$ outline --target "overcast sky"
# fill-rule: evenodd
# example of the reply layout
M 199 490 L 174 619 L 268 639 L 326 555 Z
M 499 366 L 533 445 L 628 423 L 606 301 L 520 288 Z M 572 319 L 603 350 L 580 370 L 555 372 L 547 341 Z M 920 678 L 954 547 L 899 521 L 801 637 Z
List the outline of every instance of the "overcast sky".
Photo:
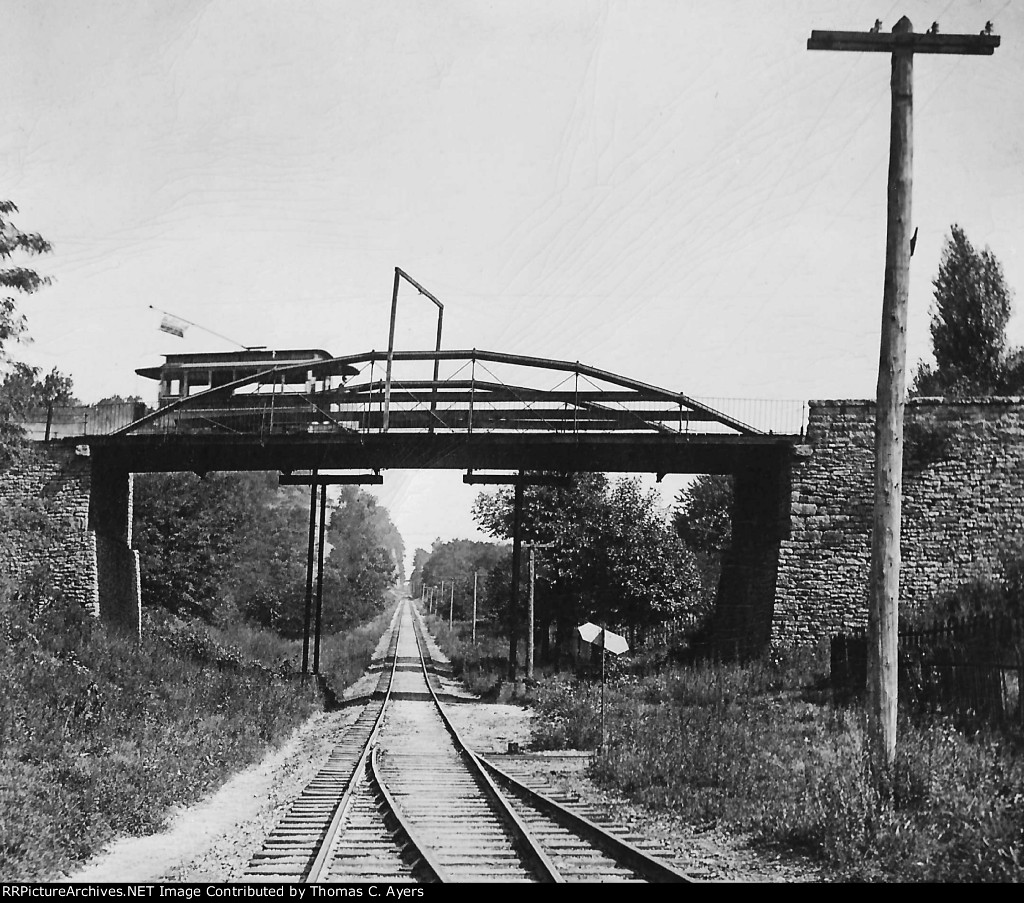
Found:
M 69 373 L 82 400 L 137 393 L 153 404 L 156 385 L 133 374 L 170 353 L 230 349 L 231 343 L 194 327 L 179 339 L 157 329 L 164 309 L 242 345 L 321 347 L 337 355 L 386 349 L 393 269 L 400 267 L 445 302 L 445 344 L 574 360 L 697 397 L 802 399 L 874 397 L 884 261 L 890 70 L 888 55 L 807 51 L 811 29 L 866 30 L 880 17 L 887 32 L 904 13 L 921 32 L 937 19 L 942 33 L 978 33 L 990 19 L 1003 42 L 992 57 L 918 56 L 915 61 L 913 222 L 920 232 L 911 271 L 910 363 L 928 355 L 931 284 L 950 223 L 960 223 L 975 244 L 995 252 L 1012 287 L 1024 286 L 1024 7 L 1005 0 L 922 2 L 716 2 L 585 0 L 478 2 L 182 0 L 0 0 L 4 53 L 0 195 L 20 205 L 18 226 L 47 236 L 55 252 L 37 264 L 55 283 L 22 303 L 34 343 L 14 352 L 32 364 Z M 476 493 L 454 473 L 430 478 L 393 472 L 381 493 L 411 551 L 438 538 L 473 535 L 467 507 Z M 398 348 L 432 347 L 435 310 L 411 293 L 399 310 Z M 1011 320 L 1010 339 L 1024 345 L 1024 312 Z

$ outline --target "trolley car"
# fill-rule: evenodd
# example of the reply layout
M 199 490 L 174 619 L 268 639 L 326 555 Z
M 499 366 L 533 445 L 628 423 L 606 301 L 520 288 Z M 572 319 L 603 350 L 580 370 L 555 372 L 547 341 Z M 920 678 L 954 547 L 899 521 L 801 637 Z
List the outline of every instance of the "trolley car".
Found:
M 239 351 L 166 355 L 162 366 L 136 369 L 136 374 L 159 382 L 158 408 L 177 405 L 172 417 L 161 425 L 165 429 L 225 432 L 312 432 L 323 428 L 330 419 L 324 417 L 330 406 L 330 399 L 358 369 L 349 364 L 336 361 L 331 354 L 321 349 L 268 350 L 264 347 Z M 192 399 L 186 405 L 177 403 Z

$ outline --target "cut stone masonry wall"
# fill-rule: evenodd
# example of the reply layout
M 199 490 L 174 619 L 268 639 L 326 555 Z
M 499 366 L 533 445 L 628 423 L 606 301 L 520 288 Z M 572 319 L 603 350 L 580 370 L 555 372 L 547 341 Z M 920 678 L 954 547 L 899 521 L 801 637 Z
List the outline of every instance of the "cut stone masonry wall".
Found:
M 89 527 L 89 508 L 91 477 L 91 458 L 73 444 L 50 444 L 32 443 L 11 467 L 0 475 L 0 515 L 2 519 L 3 551 L 0 573 L 4 578 L 17 581 L 29 576 L 39 565 L 45 565 L 50 578 L 66 597 L 79 603 L 96 615 L 100 614 L 95 534 Z
M 1024 539 L 1024 398 L 987 398 L 955 402 L 935 399 L 911 399 L 906 405 L 902 517 L 900 598 L 902 610 L 922 609 L 937 595 L 953 589 L 972 578 L 998 573 L 1001 550 Z M 831 635 L 864 626 L 867 620 L 867 593 L 874 483 L 874 401 L 811 401 L 806 445 L 798 448 L 792 466 L 790 530 L 780 547 L 771 640 L 773 646 L 813 645 Z
M 18 582 L 41 570 L 57 593 L 107 621 L 138 633 L 141 629 L 141 585 L 138 553 L 130 548 L 133 501 L 132 475 L 119 466 L 93 454 L 88 446 L 71 440 L 27 443 L 13 464 L 0 472 L 0 578 Z

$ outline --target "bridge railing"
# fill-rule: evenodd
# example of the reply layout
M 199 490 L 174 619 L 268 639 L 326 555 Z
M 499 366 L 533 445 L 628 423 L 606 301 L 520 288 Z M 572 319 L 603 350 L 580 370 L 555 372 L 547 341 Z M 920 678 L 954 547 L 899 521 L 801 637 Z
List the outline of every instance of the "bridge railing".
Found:
M 18 423 L 25 431 L 25 437 L 31 440 L 40 441 L 107 435 L 123 429 L 145 414 L 146 406 L 139 402 L 112 402 L 95 405 L 55 406 L 51 409 L 44 407 L 30 408 Z
M 806 432 L 808 413 L 808 402 L 796 399 L 737 398 L 695 396 L 696 399 L 731 416 L 765 433 L 780 435 L 803 436 Z

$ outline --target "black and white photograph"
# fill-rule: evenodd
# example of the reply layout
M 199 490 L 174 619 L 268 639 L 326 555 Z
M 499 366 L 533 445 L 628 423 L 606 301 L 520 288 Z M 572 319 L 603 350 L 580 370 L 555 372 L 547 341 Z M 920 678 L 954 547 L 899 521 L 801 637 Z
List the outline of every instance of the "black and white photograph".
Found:
M 526 884 L 634 885 L 1012 884 L 1024 881 L 1024 9 L 1012 0 L 433 0 L 0 0 L 0 895 L 18 897 L 408 899 Z

